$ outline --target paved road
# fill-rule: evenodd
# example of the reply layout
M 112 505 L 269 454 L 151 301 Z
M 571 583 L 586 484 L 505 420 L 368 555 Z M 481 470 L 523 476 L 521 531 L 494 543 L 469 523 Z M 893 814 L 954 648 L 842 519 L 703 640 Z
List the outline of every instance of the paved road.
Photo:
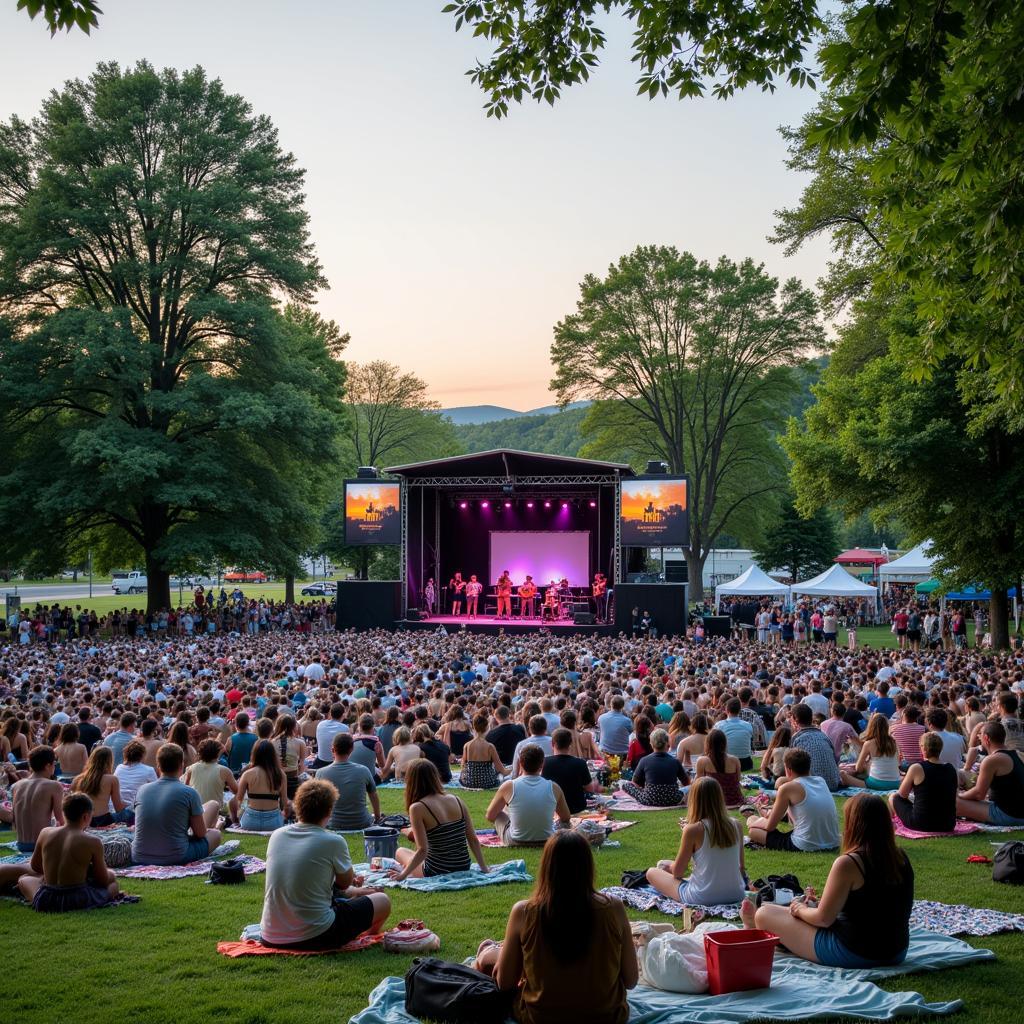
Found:
M 0 602 L 6 593 L 15 593 L 21 596 L 24 603 L 39 601 L 79 599 L 89 597 L 89 583 L 67 583 L 29 586 L 22 586 L 12 582 L 0 585 Z M 110 582 L 93 584 L 93 596 L 108 596 L 113 593 Z

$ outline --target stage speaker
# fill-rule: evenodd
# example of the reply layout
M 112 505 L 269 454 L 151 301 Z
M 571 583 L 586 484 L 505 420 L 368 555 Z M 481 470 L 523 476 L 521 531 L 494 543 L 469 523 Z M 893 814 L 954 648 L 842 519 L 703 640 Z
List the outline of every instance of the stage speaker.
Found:
M 419 621 L 421 618 L 420 610 L 416 608 L 409 608 L 406 617 L 408 621 Z
M 346 581 L 338 583 L 336 603 L 336 628 L 340 630 L 351 629 L 393 628 L 400 613 L 401 584 L 397 581 Z
M 714 636 L 728 638 L 730 635 L 730 626 L 731 620 L 729 616 L 709 616 L 705 615 L 703 619 L 706 637 L 710 637 Z
M 688 566 L 685 560 L 666 560 L 665 565 L 665 583 L 688 583 Z
M 574 612 L 573 621 L 575 625 L 591 625 L 595 624 L 595 615 L 591 612 L 578 610 Z

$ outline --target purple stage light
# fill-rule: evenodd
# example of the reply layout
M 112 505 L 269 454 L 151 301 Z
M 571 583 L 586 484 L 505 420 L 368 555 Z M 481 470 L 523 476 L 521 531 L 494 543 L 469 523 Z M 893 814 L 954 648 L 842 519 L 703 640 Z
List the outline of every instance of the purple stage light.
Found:
M 481 507 L 487 510 L 490 506 L 490 502 L 486 500 L 485 500 L 481 502 Z
M 527 508 L 531 509 L 535 506 L 533 501 L 529 501 L 525 504 Z
M 598 506 L 597 505 L 596 501 L 591 500 L 588 505 L 592 508 L 596 508 Z
M 568 508 L 568 504 L 567 502 L 563 502 L 561 506 L 563 510 L 569 509 Z
M 547 508 L 551 508 L 551 501 L 545 501 L 544 503 L 544 507 Z
M 504 504 L 504 508 L 508 509 L 512 507 L 512 505 L 511 501 L 506 501 Z
M 464 501 L 462 501 L 459 505 L 460 509 L 464 510 L 468 508 L 468 502 Z

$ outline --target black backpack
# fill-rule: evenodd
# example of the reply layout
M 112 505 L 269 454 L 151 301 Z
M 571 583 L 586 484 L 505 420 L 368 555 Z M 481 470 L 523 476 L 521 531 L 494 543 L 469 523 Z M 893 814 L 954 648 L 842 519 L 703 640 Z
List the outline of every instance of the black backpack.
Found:
M 511 1014 L 512 992 L 502 992 L 492 978 L 469 967 L 435 958 L 414 958 L 412 966 L 405 975 L 405 1010 L 412 1016 L 445 1024 L 502 1024 Z
M 996 851 L 993 862 L 993 880 L 997 882 L 1015 884 L 1024 884 L 1024 842 L 1018 841 L 1012 841 L 1002 844 Z
M 208 884 L 240 884 L 246 882 L 245 863 L 242 859 L 231 858 L 231 859 L 215 862 L 211 866 L 208 880 Z

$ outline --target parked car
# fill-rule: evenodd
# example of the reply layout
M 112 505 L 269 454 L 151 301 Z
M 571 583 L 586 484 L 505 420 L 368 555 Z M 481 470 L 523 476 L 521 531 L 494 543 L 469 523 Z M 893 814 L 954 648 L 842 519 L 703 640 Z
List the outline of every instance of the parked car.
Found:
M 112 575 L 112 590 L 116 595 L 130 594 L 132 595 L 145 592 L 148 588 L 148 580 L 146 574 L 140 571 L 135 570 L 131 571 L 115 571 Z
M 300 592 L 302 596 L 317 596 L 321 597 L 328 596 L 335 596 L 337 588 L 335 584 L 327 581 L 315 582 L 302 588 Z
M 224 574 L 223 579 L 225 583 L 264 583 L 268 582 L 268 577 L 264 572 L 257 570 L 233 570 Z

